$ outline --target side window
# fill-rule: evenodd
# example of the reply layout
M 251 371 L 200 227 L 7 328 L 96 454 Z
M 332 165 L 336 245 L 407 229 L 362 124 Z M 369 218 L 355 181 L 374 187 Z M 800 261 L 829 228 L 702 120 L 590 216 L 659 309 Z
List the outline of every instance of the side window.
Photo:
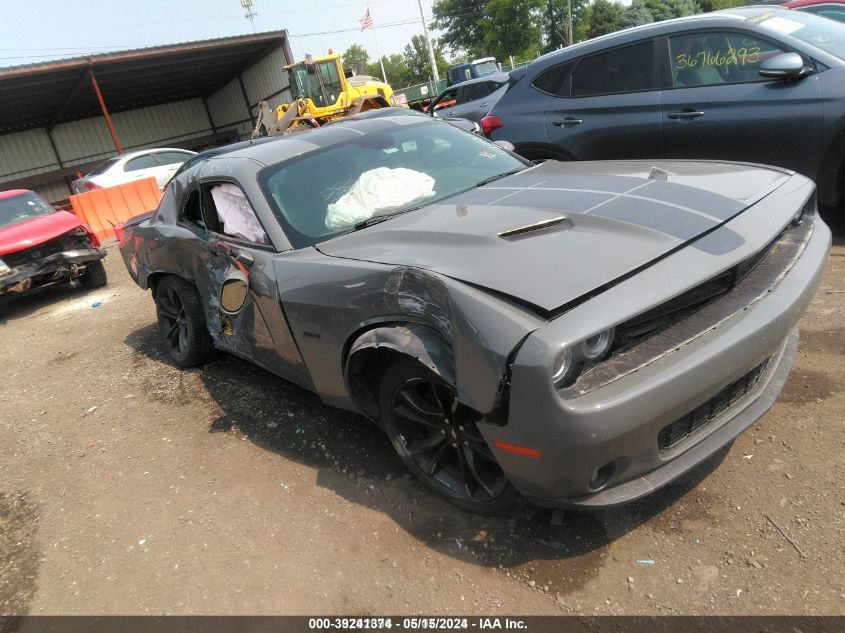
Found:
M 575 69 L 571 81 L 571 95 L 574 97 L 653 90 L 658 88 L 654 70 L 654 50 L 653 41 L 649 41 L 609 51 L 581 59 Z
M 568 62 L 551 68 L 540 74 L 534 81 L 532 85 L 536 88 L 545 93 L 560 97 L 566 97 L 570 96 L 570 82 L 572 70 L 575 66 L 575 62 Z
M 463 94 L 458 103 L 465 103 L 482 99 L 490 95 L 495 88 L 495 84 L 491 82 L 479 82 L 481 83 L 472 84 L 463 88 Z
M 435 105 L 434 108 L 436 110 L 449 107 L 456 105 L 455 101 L 456 101 L 458 94 L 458 89 L 456 88 L 449 91 L 443 95 Z
M 182 210 L 181 219 L 202 229 L 205 230 L 207 227 L 202 214 L 201 198 L 199 189 L 193 189 L 187 196 Z
M 785 51 L 751 34 L 728 33 L 691 33 L 669 39 L 669 51 L 673 85 L 677 87 L 687 87 L 765 81 L 758 73 L 759 63 Z
M 130 160 L 124 165 L 124 171 L 126 172 L 158 167 L 159 165 L 151 154 L 150 154 L 137 157 Z
M 240 187 L 231 183 L 219 183 L 206 188 L 207 194 L 204 199 L 211 223 L 212 209 L 218 225 L 211 228 L 224 235 L 258 244 L 265 245 L 270 243 L 266 234 L 248 200 Z
M 193 154 L 185 152 L 168 151 L 170 152 L 158 152 L 153 154 L 159 165 L 181 164 L 193 157 Z

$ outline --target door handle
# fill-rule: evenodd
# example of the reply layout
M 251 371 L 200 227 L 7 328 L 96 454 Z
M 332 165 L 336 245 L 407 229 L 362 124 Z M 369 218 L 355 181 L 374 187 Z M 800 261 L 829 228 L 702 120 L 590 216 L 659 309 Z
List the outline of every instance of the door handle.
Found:
M 583 119 L 577 119 L 573 117 L 567 117 L 562 120 L 553 121 L 553 125 L 561 127 L 568 127 L 579 124 L 583 123 Z
M 693 119 L 704 115 L 705 113 L 701 111 L 689 109 L 684 110 L 675 112 L 671 112 L 667 114 L 668 118 L 676 120 L 678 119 L 682 120 L 689 119 Z
M 483 103 L 482 102 L 479 106 L 479 108 L 485 108 L 489 106 L 489 103 L 487 102 Z

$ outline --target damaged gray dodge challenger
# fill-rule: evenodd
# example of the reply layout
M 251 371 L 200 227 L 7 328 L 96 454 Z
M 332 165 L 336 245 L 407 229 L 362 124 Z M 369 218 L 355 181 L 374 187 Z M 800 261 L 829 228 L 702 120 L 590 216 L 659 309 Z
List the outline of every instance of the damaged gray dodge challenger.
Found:
M 532 164 L 484 139 L 435 120 L 391 116 L 345 122 L 207 159 L 171 181 L 153 218 L 128 227 L 120 248 L 130 274 L 142 289 L 152 289 L 165 346 L 178 366 L 202 364 L 214 347 L 238 355 L 318 395 L 329 405 L 362 413 L 381 425 L 406 466 L 430 489 L 465 510 L 504 514 L 528 500 L 545 506 L 593 508 L 626 503 L 663 486 L 731 442 L 771 406 L 784 385 L 797 348 L 797 322 L 814 295 L 830 246 L 830 231 L 817 215 L 813 182 L 792 172 L 750 164 L 685 161 L 636 161 Z

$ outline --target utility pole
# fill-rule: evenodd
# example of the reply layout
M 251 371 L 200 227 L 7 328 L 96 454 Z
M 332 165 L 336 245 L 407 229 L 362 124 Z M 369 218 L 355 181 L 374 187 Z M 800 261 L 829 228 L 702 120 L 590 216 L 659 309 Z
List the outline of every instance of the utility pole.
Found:
M 572 19 L 572 15 L 571 0 L 567 0 L 568 8 L 568 45 L 570 46 L 574 44 L 573 37 Z
M 439 82 L 439 75 L 436 62 L 436 58 L 427 26 L 422 4 L 422 0 L 418 0 L 419 7 L 423 29 L 429 55 L 430 62 L 435 83 Z
M 256 31 L 254 20 L 254 17 L 258 14 L 252 11 L 252 0 L 240 0 L 242 6 L 245 10 L 245 18 L 249 20 L 251 24 L 253 33 L 257 32 Z

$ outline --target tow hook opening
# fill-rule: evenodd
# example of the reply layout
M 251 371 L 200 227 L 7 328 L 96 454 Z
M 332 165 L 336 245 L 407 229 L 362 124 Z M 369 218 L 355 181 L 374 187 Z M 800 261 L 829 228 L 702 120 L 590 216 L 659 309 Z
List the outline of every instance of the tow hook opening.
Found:
M 603 465 L 594 472 L 589 482 L 590 491 L 597 492 L 606 487 L 613 475 L 616 469 L 616 461 L 614 460 Z

